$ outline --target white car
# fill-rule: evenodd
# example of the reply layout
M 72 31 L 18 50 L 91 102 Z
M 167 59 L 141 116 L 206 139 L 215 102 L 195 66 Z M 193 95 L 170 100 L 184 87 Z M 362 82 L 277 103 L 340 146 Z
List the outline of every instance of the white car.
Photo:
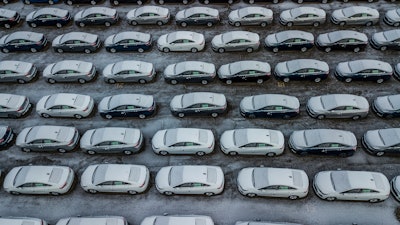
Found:
M 395 177 L 390 181 L 391 185 L 391 192 L 397 201 L 400 201 L 400 175 Z
M 152 147 L 154 152 L 161 155 L 176 154 L 195 154 L 201 156 L 211 153 L 213 151 L 215 143 L 215 139 L 212 131 L 207 129 L 187 128 L 177 128 L 171 129 L 160 130 L 156 132 L 152 139 Z
M 265 222 L 259 221 L 261 222 L 257 221 L 238 221 L 234 224 L 237 225 L 303 225 L 301 224 L 295 223 L 279 222 Z
M 86 117 L 90 115 L 92 111 L 94 106 L 94 102 L 93 98 L 87 95 L 76 94 L 68 93 L 57 93 L 59 94 L 48 95 L 41 98 L 38 102 L 36 108 L 37 113 L 41 116 L 45 118 L 54 117 L 73 117 L 79 119 Z
M 160 26 L 161 26 L 169 22 L 170 18 L 170 13 L 168 8 L 150 5 L 146 5 L 129 11 L 126 16 L 129 24 L 136 26 L 136 25 L 141 24 L 156 24 Z
M 14 167 L 6 176 L 4 180 L 3 186 L 4 190 L 10 193 L 15 195 L 22 194 L 46 194 L 57 195 L 64 194 L 68 192 L 72 186 L 74 179 L 74 171 L 70 168 L 66 166 L 22 166 L 18 167 Z
M 144 192 L 148 186 L 150 175 L 149 171 L 147 167 L 142 165 L 124 164 L 97 164 L 95 165 L 91 165 L 85 169 L 81 177 L 81 187 L 86 191 L 90 193 L 94 194 L 98 192 L 105 192 L 128 193 L 133 195 Z
M 140 225 L 191 225 L 214 225 L 214 223 L 210 216 L 192 215 L 175 215 L 173 216 L 151 216 L 144 218 Z
M 243 31 L 231 31 L 221 34 L 217 35 L 213 37 L 212 42 L 211 41 L 213 51 L 221 53 L 228 51 L 245 51 L 249 53 L 259 49 L 260 43 L 260 38 L 258 34 L 253 32 Z
M 1 218 L 0 219 L 0 225 L 28 225 L 26 224 L 33 225 L 47 225 L 49 224 L 45 221 L 41 219 L 28 217 L 3 217 Z
M 282 25 L 290 27 L 294 25 L 311 25 L 317 28 L 320 24 L 324 24 L 326 20 L 326 12 L 323 10 L 318 8 L 312 7 L 296 7 L 296 8 L 285 10 L 281 12 L 279 20 Z
M 387 24 L 391 26 L 395 26 L 396 27 L 400 26 L 400 8 L 395 8 L 397 9 L 392 9 L 387 11 L 384 16 L 383 21 Z
M 342 9 L 338 9 L 333 11 L 331 17 L 331 19 L 332 23 L 337 24 L 341 26 L 348 25 L 363 25 L 370 26 L 379 22 L 379 11 L 373 8 L 362 6 L 351 6 Z
M 260 196 L 269 197 L 277 197 L 288 198 L 293 200 L 306 197 L 308 193 L 309 181 L 307 174 L 303 170 L 284 168 L 258 167 L 251 167 L 240 170 L 237 179 L 237 184 L 240 194 L 250 197 Z
M 250 7 L 246 7 L 231 11 L 228 16 L 229 20 L 229 24 L 238 27 L 242 25 L 259 25 L 262 27 L 266 27 L 267 25 L 272 23 L 273 19 L 273 11 L 270 9 L 263 7 L 256 7 L 252 6 Z
M 127 61 L 122 61 L 115 63 L 108 64 L 103 70 L 102 74 L 103 74 L 104 81 L 108 83 L 113 84 L 117 82 L 137 82 L 143 84 L 152 81 L 156 75 L 156 71 L 153 64 L 147 62 L 132 60 L 125 60 Z
M 330 201 L 339 200 L 369 201 L 373 203 L 383 201 L 389 197 L 390 191 L 390 185 L 387 177 L 383 174 L 378 172 L 360 171 L 354 171 L 338 170 L 336 171 L 323 171 L 316 174 L 314 178 L 314 183 L 313 185 L 316 195 L 322 199 Z
M 61 219 L 55 224 L 58 225 L 128 225 L 128 224 L 127 220 L 123 217 L 117 216 L 100 216 L 96 217 L 70 217 Z
M 178 51 L 186 51 L 197 52 L 203 50 L 205 46 L 205 39 L 203 34 L 189 31 L 178 31 L 160 36 L 157 41 L 157 46 L 159 50 L 163 52 Z
M 231 155 L 243 154 L 246 155 L 264 155 L 272 157 L 273 156 L 282 154 L 284 150 L 285 146 L 283 133 L 281 131 L 265 129 L 249 128 L 245 129 L 226 130 L 221 136 L 220 141 L 220 146 L 223 153 Z
M 58 82 L 78 82 L 82 84 L 92 80 L 96 74 L 96 69 L 93 63 L 77 60 L 64 60 L 56 63 L 49 64 L 43 71 L 43 77 L 51 84 Z
M 184 166 L 172 166 L 162 167 L 157 174 L 155 180 L 157 190 L 161 193 L 166 195 L 181 194 L 203 194 L 207 196 L 211 196 L 216 194 L 220 194 L 224 188 L 224 175 L 221 167 L 216 166 L 198 165 L 186 165 Z

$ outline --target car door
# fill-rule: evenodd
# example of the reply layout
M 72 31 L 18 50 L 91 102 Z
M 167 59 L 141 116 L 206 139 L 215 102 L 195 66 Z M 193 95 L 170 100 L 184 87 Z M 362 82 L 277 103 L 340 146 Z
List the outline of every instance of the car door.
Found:
M 136 50 L 138 49 L 140 44 L 142 44 L 141 42 L 133 39 L 127 39 L 126 42 L 127 43 L 123 46 L 124 50 Z
M 66 117 L 72 117 L 76 112 L 77 114 L 77 109 L 71 106 L 65 105 L 61 105 L 61 109 L 59 111 L 59 116 Z
M 187 182 L 189 183 L 184 183 L 176 186 L 174 187 L 173 188 L 173 192 L 177 194 L 193 194 L 195 193 L 193 189 L 193 183 Z
M 30 182 L 31 183 L 25 183 L 15 188 L 15 191 L 19 193 L 23 193 L 30 194 L 36 193 L 37 190 L 36 189 L 34 183 Z
M 192 154 L 196 153 L 199 148 L 201 147 L 200 144 L 193 142 L 187 142 L 183 143 L 185 144 L 185 149 L 184 147 L 183 152 L 188 154 Z
M 111 143 L 109 142 L 111 141 L 104 141 L 100 143 L 97 143 L 99 144 L 93 146 L 93 149 L 90 150 L 94 150 L 96 152 L 104 153 L 108 153 L 110 148 Z
M 138 15 L 137 19 L 139 23 L 146 24 L 153 23 L 157 22 L 156 15 L 157 14 L 151 13 L 144 13 L 140 15 Z
M 52 15 L 44 14 L 46 15 L 41 15 L 39 19 L 40 23 L 44 25 L 51 25 L 51 24 L 56 17 L 53 17 Z
M 335 118 L 341 118 L 343 117 L 343 113 L 345 109 L 345 106 L 341 106 L 334 108 L 328 111 L 328 113 L 327 113 L 326 117 Z
M 0 71 L 0 82 L 11 82 L 16 81 L 17 77 L 18 74 L 16 72 L 9 70 L 3 70 L 5 71 Z
M 338 197 L 337 198 L 337 199 L 346 200 L 362 200 L 360 199 L 361 195 L 361 190 L 363 189 L 350 189 L 350 190 L 342 192 L 343 193 L 340 193 Z
M 132 190 L 132 185 L 128 183 L 121 181 L 113 181 L 112 190 L 114 192 L 126 192 L 130 186 L 130 189 L 128 190 Z
M 21 46 L 20 41 L 19 39 L 14 39 L 16 40 L 13 40 L 7 43 L 7 46 L 4 47 L 11 51 L 15 50 L 19 50 Z M 23 41 L 25 40 L 20 40 Z
M 37 140 L 32 141 L 28 143 L 27 142 L 26 148 L 34 150 L 43 151 L 44 147 L 43 139 L 39 139 Z
M 37 182 L 36 183 L 32 183 L 32 189 L 33 193 L 38 194 L 47 194 L 53 191 L 53 187 L 51 185 L 43 183 Z
M 96 189 L 101 192 L 112 192 L 114 188 L 113 181 L 106 181 L 96 185 Z
M 235 40 L 233 40 L 227 43 L 226 44 L 226 50 L 230 50 L 228 51 L 234 50 L 238 50 L 239 48 L 239 41 L 241 40 L 237 39 Z
M 265 196 L 273 197 L 277 195 L 278 187 L 278 185 L 271 185 L 264 187 L 257 190 L 261 193 L 257 193 L 258 195 Z
M 167 147 L 170 149 L 167 149 L 171 152 L 179 154 L 179 153 L 183 153 L 185 148 L 186 148 L 185 142 L 178 142 L 176 143 Z
M 240 147 L 240 153 L 243 154 L 253 154 L 257 153 L 257 143 L 249 143 Z
M 76 81 L 78 76 L 82 74 L 78 72 L 80 71 L 71 70 L 67 70 L 65 71 L 66 73 L 62 76 L 64 77 L 62 77 L 64 81 Z
M 43 139 L 42 148 L 43 151 L 48 151 L 55 150 L 55 148 L 59 147 L 59 143 L 57 141 L 49 139 Z
M 143 113 L 143 108 L 139 107 L 140 106 L 131 105 L 127 105 L 126 108 L 126 116 L 130 117 L 134 117 L 138 116 L 142 111 Z
M 61 116 L 62 106 L 60 105 L 56 105 L 50 108 L 48 108 L 46 113 L 50 115 L 51 116 L 56 116 L 54 117 Z
M 123 105 L 119 106 L 111 110 L 109 113 L 110 114 L 113 116 L 118 117 L 126 117 L 127 115 L 127 105 Z

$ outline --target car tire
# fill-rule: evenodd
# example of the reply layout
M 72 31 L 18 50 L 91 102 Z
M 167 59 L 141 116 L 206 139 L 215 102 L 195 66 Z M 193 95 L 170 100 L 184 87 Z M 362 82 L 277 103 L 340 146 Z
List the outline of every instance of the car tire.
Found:
M 212 22 L 208 22 L 206 25 L 208 26 L 206 27 L 212 27 L 214 24 Z
M 373 22 L 371 21 L 369 21 L 364 25 L 368 26 L 372 26 L 373 24 Z
M 79 114 L 75 114 L 74 117 L 74 118 L 78 119 L 82 119 L 83 117 L 83 116 Z
M 302 47 L 300 50 L 302 51 L 300 52 L 306 52 L 308 49 L 306 47 Z
M 346 77 L 345 82 L 348 83 L 352 82 L 352 78 L 347 78 Z
M 234 25 L 236 27 L 240 27 L 241 25 L 241 23 L 239 22 L 235 22 Z
M 211 192 L 207 192 L 205 193 L 204 194 L 204 195 L 209 197 L 215 195 L 215 193 Z
M 228 0 L 228 4 L 230 5 L 233 4 L 233 0 Z
M 259 84 L 261 84 L 265 81 L 262 79 L 257 79 L 256 83 Z
M 400 26 L 400 22 L 397 22 L 392 25 L 395 27 L 399 27 Z
M 46 113 L 42 113 L 41 116 L 45 118 L 50 118 L 50 115 Z
M 323 0 L 320 2 L 324 4 L 328 3 L 328 0 Z
M 144 114 L 139 114 L 138 118 L 139 117 L 141 119 L 145 119 L 146 117 L 146 115 Z
M 299 4 L 303 3 L 303 0 L 297 0 L 298 5 Z
M 90 2 L 91 5 L 96 5 L 96 1 L 93 0 L 91 1 Z
M 202 79 L 201 84 L 206 85 L 208 84 L 208 81 L 207 80 L 203 80 Z
M 323 50 L 328 53 L 329 52 L 332 50 L 330 47 L 327 47 Z
M 107 83 L 111 84 L 115 84 L 116 82 L 116 80 L 112 79 L 107 79 Z
M 123 151 L 123 154 L 127 155 L 131 155 L 133 152 L 128 150 L 124 150 L 126 151 Z
M 81 27 L 85 27 L 85 24 L 82 22 L 81 21 L 78 25 Z
M 68 0 L 67 3 L 67 5 L 72 5 L 74 3 L 70 0 Z
M 215 112 L 213 113 L 211 113 L 211 117 L 216 118 L 220 115 L 219 114 Z
M 261 22 L 263 23 L 260 23 L 261 28 L 262 27 L 266 27 L 268 24 L 265 22 Z
M 340 26 L 345 26 L 346 24 L 346 22 L 342 21 L 340 22 L 339 23 Z
M 165 151 L 161 151 L 160 150 L 159 155 L 165 156 L 169 155 L 169 152 Z
M 56 27 L 58 28 L 62 28 L 64 26 L 60 23 L 56 23 Z
M 288 198 L 291 200 L 295 200 L 299 198 L 299 196 L 294 195 L 290 195 Z
M 105 117 L 107 119 L 112 119 L 114 117 L 112 115 L 108 114 L 106 114 Z
M 11 25 L 7 23 L 5 23 L 4 26 L 6 29 L 10 29 L 11 27 Z
M 37 26 L 37 24 L 35 23 L 30 23 L 29 26 L 33 28 L 36 28 Z
M 276 155 L 276 153 L 272 152 L 270 152 L 266 154 L 266 156 L 271 157 L 277 156 Z
M 387 46 L 381 46 L 379 49 L 382 51 L 386 51 L 387 50 Z
M 161 21 L 157 21 L 156 24 L 159 26 L 161 26 L 165 24 Z
M 325 119 L 325 115 L 320 115 L 316 116 L 316 118 L 320 120 Z
M 81 78 L 77 80 L 79 82 L 77 83 L 84 84 L 87 82 L 85 79 L 84 79 Z
M 360 51 L 360 49 L 361 48 L 357 47 L 352 50 L 356 53 Z
M 168 48 L 163 48 L 163 52 L 166 53 L 170 52 L 170 49 Z
M 250 4 L 254 4 L 255 0 L 249 0 L 248 4 L 249 3 Z
M 21 151 L 26 152 L 31 152 L 31 149 L 23 147 L 22 149 L 21 147 Z
M 195 153 L 197 154 L 195 155 L 200 156 L 204 156 L 206 153 L 202 151 L 199 151 Z
M 380 151 L 378 152 L 376 152 L 375 155 L 379 157 L 383 156 L 385 153 L 386 152 Z
M 226 80 L 225 83 L 229 85 L 232 84 L 232 80 Z
M 187 27 L 187 23 L 186 22 L 182 22 L 181 21 L 180 26 L 185 27 Z
M 137 3 L 138 5 L 142 5 L 144 3 L 141 1 L 137 1 Z
M 89 150 L 85 152 L 90 155 L 96 155 L 94 154 L 98 153 L 92 150 Z
M 272 1 L 274 5 L 275 4 L 279 3 L 279 0 L 274 0 Z
M 320 24 L 320 22 L 314 22 L 313 25 L 314 27 L 318 27 Z
M 377 78 L 376 83 L 380 84 L 383 83 L 384 80 L 381 78 L 379 79 L 378 80 Z
M 52 4 L 53 6 L 54 2 L 53 0 L 49 0 L 48 2 L 51 6 Z
M 238 152 L 235 151 L 231 151 L 227 153 L 229 154 L 227 155 L 234 156 L 238 155 Z
M 88 189 L 88 192 L 92 194 L 95 194 L 99 191 L 92 189 Z
M 119 6 L 119 1 L 115 0 L 113 1 L 113 5 L 117 6 L 118 4 Z
M 288 22 L 286 25 L 286 26 L 291 27 L 293 26 L 293 22 Z
M 25 80 L 21 79 L 17 79 L 17 83 L 21 84 L 25 84 L 27 82 Z
M 4 53 L 9 53 L 9 50 L 5 48 L 3 48 L 2 51 Z
M 163 5 L 164 4 L 164 0 L 160 0 L 157 2 L 161 5 Z
M 58 48 L 57 50 L 56 48 L 56 52 L 61 53 L 65 52 L 63 50 L 63 49 Z
M 357 115 L 356 115 L 352 117 L 353 120 L 357 120 L 361 118 L 361 116 Z
M 36 48 L 32 48 L 29 50 L 33 53 L 36 53 L 38 50 Z
M 218 51 L 220 53 L 224 53 L 225 51 L 225 49 L 223 48 L 219 48 Z
M 277 53 L 279 50 L 279 48 L 276 47 L 271 50 L 275 53 Z
M 53 196 L 57 196 L 62 195 L 60 193 L 56 192 L 50 192 L 49 194 Z
M 349 156 L 347 153 L 342 153 L 344 152 L 340 153 L 339 152 L 338 156 L 343 158 Z
M 252 48 L 247 48 L 246 51 L 247 53 L 251 53 L 255 50 Z
M 135 195 L 139 193 L 138 192 L 133 190 L 129 190 L 127 193 L 131 195 Z
M 284 114 L 282 118 L 285 119 L 290 119 L 292 117 L 289 115 L 285 114 L 285 116 Z
M 166 191 L 162 193 L 165 195 L 170 196 L 174 194 L 174 193 L 170 191 Z
M 2 1 L 4 4 L 8 4 L 10 2 L 8 0 L 4 0 Z
M 89 54 L 92 52 L 90 49 L 86 49 L 85 48 L 84 53 Z
M 111 23 L 110 22 L 106 22 L 103 24 L 107 27 L 110 27 L 111 25 Z
M 179 82 L 177 80 L 173 79 L 171 81 L 170 79 L 170 83 L 173 85 L 175 85 Z
M 114 48 L 110 48 L 109 52 L 110 51 L 112 53 L 116 53 L 118 51 Z
M 184 113 L 178 113 L 178 117 L 182 118 L 186 116 L 185 115 Z
M 370 203 L 376 203 L 382 201 L 379 199 L 372 199 L 368 200 Z
M 196 48 L 192 48 L 191 51 L 193 53 L 197 53 L 198 51 L 198 49 Z
M 20 195 L 20 193 L 15 191 L 10 191 L 10 194 L 15 195 Z
M 319 77 L 315 78 L 314 81 L 315 83 L 319 83 L 321 80 L 321 78 Z
M 290 78 L 286 77 L 283 79 L 283 82 L 288 83 L 290 80 Z
M 130 21 L 130 23 L 129 24 L 134 26 L 138 25 L 138 22 L 136 21 Z
M 24 3 L 29 5 L 31 3 L 30 0 L 24 0 Z
M 246 196 L 252 198 L 257 196 L 257 194 L 253 193 L 247 193 Z
M 137 81 L 141 84 L 143 84 L 147 83 L 147 81 L 143 79 L 139 79 L 139 81 Z
M 185 5 L 188 4 L 188 0 L 184 0 L 181 2 Z
M 249 118 L 253 119 L 256 118 L 255 114 L 249 114 L 248 117 Z
M 60 148 L 56 150 L 60 153 L 66 153 L 68 151 L 64 150 L 66 149 Z
M 325 200 L 330 201 L 334 201 L 337 199 L 334 197 L 328 197 L 326 198 L 325 199 Z
M 142 48 L 138 48 L 138 50 L 136 50 L 140 53 L 143 53 L 144 51 L 144 49 Z

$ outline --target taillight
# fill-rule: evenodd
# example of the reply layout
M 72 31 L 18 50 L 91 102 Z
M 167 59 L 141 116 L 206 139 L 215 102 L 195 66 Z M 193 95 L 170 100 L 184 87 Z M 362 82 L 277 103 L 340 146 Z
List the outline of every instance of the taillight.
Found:
M 67 184 L 67 182 L 66 182 L 58 189 L 63 189 Z
M 74 141 L 72 140 L 71 139 L 70 143 L 66 144 L 69 146 L 73 145 Z
M 145 184 L 145 182 L 138 187 L 142 188 Z
M 15 17 L 11 17 L 13 18 L 9 18 L 9 21 L 15 21 Z
M 218 186 L 218 189 L 222 189 L 224 185 L 224 184 L 223 182 L 219 188 Z
M 89 107 L 86 107 L 86 108 L 82 110 L 85 112 L 87 111 Z
M 17 111 L 18 112 L 22 111 L 23 109 L 22 105 Z
M 148 111 L 150 111 L 154 110 L 155 104 L 153 104 L 149 109 L 148 107 Z
M 95 46 L 96 46 L 96 44 L 98 43 L 94 42 L 90 45 Z
M 151 70 L 149 74 L 148 75 L 148 76 L 152 76 L 154 70 L 155 69 Z
M 2 143 L 4 140 L 5 139 L 0 139 L 0 143 Z
M 8 126 L 7 131 L 10 131 L 11 129 L 11 127 L 9 127 Z

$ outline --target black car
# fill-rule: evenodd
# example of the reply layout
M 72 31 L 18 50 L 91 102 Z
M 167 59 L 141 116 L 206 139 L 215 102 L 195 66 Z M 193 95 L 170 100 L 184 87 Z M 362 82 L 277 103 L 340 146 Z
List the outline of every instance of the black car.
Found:
M 177 24 L 183 26 L 181 27 L 185 27 L 188 25 L 206 25 L 210 27 L 220 22 L 219 11 L 216 9 L 211 8 L 207 7 L 192 7 L 179 11 L 175 16 L 176 22 Z
M 400 117 L 400 94 L 396 94 L 398 95 L 390 95 L 377 97 L 374 101 L 372 105 L 372 108 L 375 113 L 380 117 L 385 118 L 396 118 Z
M 374 81 L 378 83 L 382 83 L 382 82 L 390 79 L 393 73 L 393 70 L 390 64 L 379 60 L 361 59 L 362 60 L 357 60 L 339 63 L 336 68 L 334 75 L 338 80 L 347 82 L 348 83 L 354 80 L 359 80 Z
M 147 2 L 147 0 L 110 0 L 110 3 L 115 6 L 116 6 L 122 3 L 136 4 L 141 5 Z
M 28 14 L 26 18 L 26 22 L 27 22 L 29 26 L 33 27 L 42 26 L 56 26 L 59 28 L 63 27 L 71 21 L 71 16 L 67 9 L 65 10 L 57 8 L 49 8 L 45 7 L 47 8 L 42 8 L 36 11 L 34 11 Z
M 131 31 L 127 31 L 125 32 L 121 32 L 117 34 L 113 35 L 110 36 L 105 39 L 104 43 L 106 50 L 113 53 L 121 51 L 137 51 L 141 53 L 147 50 L 150 50 L 152 46 L 152 38 L 151 34 L 139 32 Z
M 88 4 L 95 5 L 103 0 L 64 0 L 64 3 L 68 5 L 79 4 Z
M 105 7 L 90 7 L 75 14 L 74 19 L 75 22 L 77 26 L 83 27 L 87 25 L 104 25 L 107 27 L 117 23 L 119 19 L 119 16 L 116 9 L 109 8 Z
M 321 3 L 325 4 L 331 1 L 329 0 L 291 0 L 300 4 L 305 2 L 316 3 Z
M 296 59 L 279 63 L 275 66 L 274 75 L 277 79 L 287 83 L 291 80 L 312 80 L 318 82 L 327 78 L 329 74 L 329 66 L 326 62 L 318 60 L 312 59 Z
M 102 99 L 98 107 L 99 112 L 101 116 L 107 119 L 111 119 L 114 117 L 138 117 L 142 119 L 151 116 L 155 113 L 156 109 L 156 104 L 152 95 L 134 94 L 119 94 L 117 95 L 109 96 Z
M 400 29 L 393 29 L 395 30 L 391 30 L 375 33 L 373 34 L 371 39 L 370 40 L 370 45 L 375 49 L 377 49 L 383 51 L 388 49 L 399 50 L 400 50 Z
M 269 63 L 265 62 L 250 60 L 242 60 L 244 61 L 239 61 L 222 65 L 220 67 L 218 70 L 218 75 L 219 79 L 227 84 L 232 84 L 232 82 L 256 82 L 261 85 L 264 81 L 269 79 L 271 74 L 271 68 Z
M 11 145 L 15 135 L 11 127 L 7 126 L 0 126 L 0 149 L 6 149 Z
M 27 51 L 36 52 L 41 50 L 44 49 L 48 42 L 45 36 L 41 33 L 32 32 L 24 31 L 18 31 L 4 36 L 0 38 L 0 50 L 5 53 L 17 51 Z
M 198 83 L 207 84 L 213 81 L 214 77 L 216 76 L 216 72 L 215 65 L 211 63 L 204 62 L 198 61 L 185 61 L 174 64 L 171 64 L 166 67 L 163 74 L 165 81 L 172 84 L 183 83 L 187 83 L 189 82 L 194 83 Z
M 276 4 L 280 2 L 280 0 L 244 0 L 244 2 L 249 4 L 260 3 L 265 3 L 269 2 L 268 3 L 272 2 L 272 3 Z
M 205 4 L 223 3 L 232 4 L 238 1 L 239 0 L 199 0 L 200 3 Z
M 18 24 L 21 20 L 20 14 L 17 12 L 12 10 L 4 9 L 0 9 L 0 27 L 3 27 L 8 29 Z
M 100 48 L 101 43 L 97 35 L 92 34 L 83 32 L 71 32 L 69 33 L 63 34 L 58 36 L 53 40 L 52 44 L 54 51 L 59 52 L 57 53 L 70 52 L 81 52 L 90 53 L 94 52 Z
M 327 33 L 321 34 L 317 37 L 317 40 L 315 44 L 321 51 L 329 52 L 334 49 L 339 50 L 353 50 L 354 52 L 358 52 L 365 49 L 368 43 L 368 38 L 366 34 L 355 31 L 349 30 L 338 30 L 340 31 L 335 31 Z
M 158 4 L 173 3 L 181 3 L 187 5 L 185 4 L 189 4 L 189 2 L 193 1 L 191 0 L 155 0 Z
M 268 35 L 265 39 L 264 46 L 268 49 L 274 52 L 277 52 L 281 50 L 301 50 L 303 53 L 314 46 L 314 35 L 308 32 L 297 30 L 287 30 L 289 31 L 284 31 Z

